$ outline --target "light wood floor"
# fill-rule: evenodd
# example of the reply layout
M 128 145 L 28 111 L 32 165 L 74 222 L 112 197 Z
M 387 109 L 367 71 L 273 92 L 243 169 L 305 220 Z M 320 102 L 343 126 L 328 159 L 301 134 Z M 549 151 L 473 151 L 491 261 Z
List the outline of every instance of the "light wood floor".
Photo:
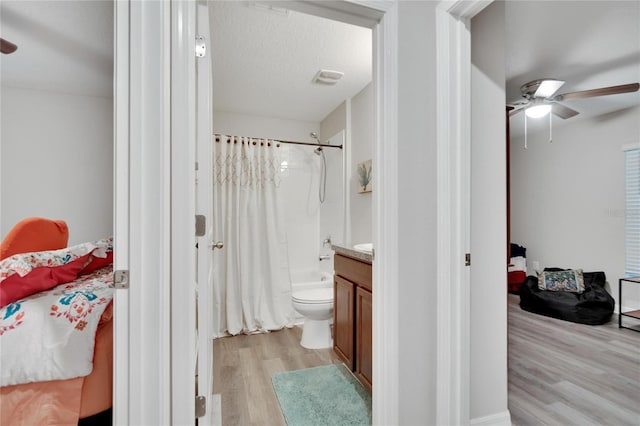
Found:
M 609 426 L 640 425 L 640 333 L 625 329 L 618 329 L 615 317 L 610 323 L 600 326 L 581 325 L 529 313 L 519 309 L 519 296 L 509 295 L 509 408 L 514 426 L 542 425 L 604 425 Z M 223 426 L 265 425 L 274 426 L 286 425 L 271 383 L 271 375 L 276 372 L 300 369 L 340 362 L 331 349 L 317 351 L 304 349 L 299 344 L 302 329 L 297 327 L 267 334 L 222 338 L 214 341 L 214 393 L 221 393 L 222 421 Z
M 333 349 L 315 350 L 306 349 L 300 346 L 301 328 L 296 327 L 266 334 L 252 335 L 241 335 L 214 340 L 214 393 L 221 393 L 222 426 L 247 426 L 251 425 L 278 426 L 286 424 L 271 382 L 272 374 L 284 371 L 296 370 L 341 362 L 334 353 Z
M 584 325 L 554 319 L 530 313 L 520 309 L 518 295 L 509 295 L 509 320 L 508 324 L 509 346 L 509 407 L 513 425 L 605 425 L 609 426 L 640 425 L 640 333 L 631 330 L 618 328 L 616 315 L 609 323 L 599 326 Z

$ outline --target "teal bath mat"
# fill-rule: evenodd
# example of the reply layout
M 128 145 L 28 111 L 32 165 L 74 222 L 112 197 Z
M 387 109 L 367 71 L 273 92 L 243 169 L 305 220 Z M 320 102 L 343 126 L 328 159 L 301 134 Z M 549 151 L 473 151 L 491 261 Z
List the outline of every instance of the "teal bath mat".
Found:
M 366 390 L 353 376 L 343 364 L 331 365 L 273 374 L 272 379 L 273 385 L 288 426 L 308 426 L 371 425 L 371 396 Z

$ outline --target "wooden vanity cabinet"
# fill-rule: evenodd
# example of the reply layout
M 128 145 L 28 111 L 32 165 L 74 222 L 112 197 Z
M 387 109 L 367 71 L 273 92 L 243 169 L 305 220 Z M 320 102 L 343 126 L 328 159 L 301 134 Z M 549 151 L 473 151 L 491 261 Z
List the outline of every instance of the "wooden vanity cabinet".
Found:
M 356 292 L 356 359 L 355 374 L 363 385 L 371 391 L 372 387 L 372 293 L 366 290 L 361 287 L 357 287 Z
M 372 377 L 372 270 L 371 263 L 339 254 L 334 257 L 335 276 L 334 281 L 334 351 L 355 374 L 361 383 L 371 391 Z
M 334 279 L 334 350 L 347 366 L 353 370 L 355 366 L 354 347 L 355 315 L 354 317 L 355 288 L 354 284 L 336 275 Z

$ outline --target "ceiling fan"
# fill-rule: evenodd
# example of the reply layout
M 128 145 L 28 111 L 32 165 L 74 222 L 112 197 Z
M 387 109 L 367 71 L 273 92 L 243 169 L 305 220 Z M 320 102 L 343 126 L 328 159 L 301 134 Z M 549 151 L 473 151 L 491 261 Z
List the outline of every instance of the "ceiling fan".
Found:
M 14 44 L 2 38 L 0 38 L 0 52 L 4 54 L 9 54 L 15 52 L 17 49 L 17 45 Z
M 579 112 L 558 102 L 564 101 L 626 93 L 635 92 L 640 89 L 640 83 L 634 83 L 566 93 L 555 95 L 555 94 L 565 82 L 561 80 L 547 78 L 536 80 L 526 83 L 520 87 L 523 98 L 506 105 L 511 108 L 510 117 L 524 110 L 527 116 L 534 118 L 541 117 L 550 112 L 563 119 L 567 119 L 579 114 Z

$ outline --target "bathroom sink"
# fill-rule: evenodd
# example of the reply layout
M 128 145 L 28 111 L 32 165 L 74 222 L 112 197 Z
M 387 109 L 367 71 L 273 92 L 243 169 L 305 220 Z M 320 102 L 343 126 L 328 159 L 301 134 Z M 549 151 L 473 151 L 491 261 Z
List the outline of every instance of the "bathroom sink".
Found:
M 361 251 L 369 253 L 372 253 L 373 249 L 373 244 L 371 243 L 360 243 L 362 244 L 357 244 L 353 246 L 355 250 Z

